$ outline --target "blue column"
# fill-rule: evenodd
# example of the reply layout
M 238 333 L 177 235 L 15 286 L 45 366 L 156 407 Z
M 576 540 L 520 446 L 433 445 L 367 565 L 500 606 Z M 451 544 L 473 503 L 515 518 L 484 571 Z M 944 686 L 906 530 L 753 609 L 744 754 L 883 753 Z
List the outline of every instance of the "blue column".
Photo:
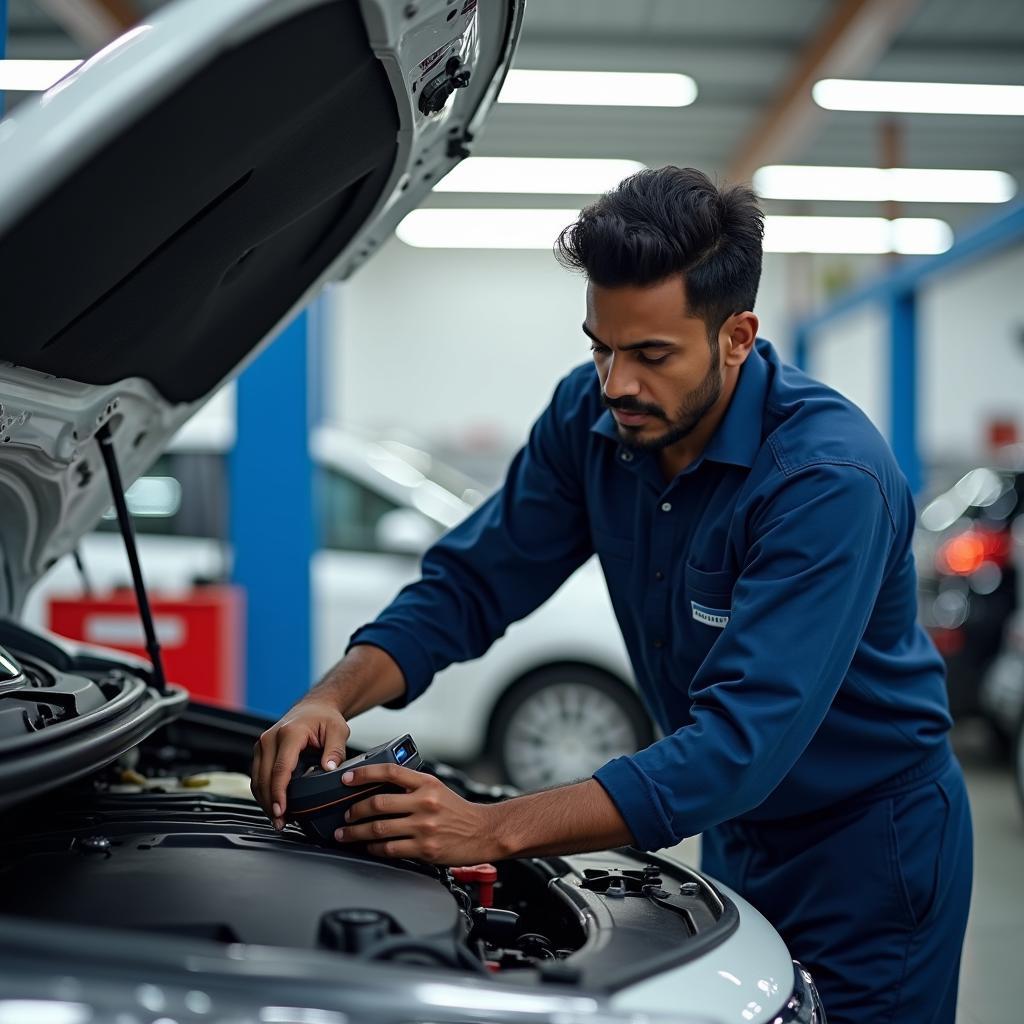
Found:
M 892 293 L 888 300 L 891 373 L 890 414 L 890 439 L 893 450 L 914 494 L 919 492 L 923 482 L 918 444 L 917 329 L 916 292 L 912 288 Z
M 310 561 L 314 548 L 313 472 L 308 445 L 310 421 L 310 348 L 318 342 L 311 334 L 309 313 L 302 311 L 237 379 L 237 435 L 230 462 L 233 580 L 246 591 L 246 704 L 255 710 L 277 715 L 307 690 L 311 680 L 311 600 Z

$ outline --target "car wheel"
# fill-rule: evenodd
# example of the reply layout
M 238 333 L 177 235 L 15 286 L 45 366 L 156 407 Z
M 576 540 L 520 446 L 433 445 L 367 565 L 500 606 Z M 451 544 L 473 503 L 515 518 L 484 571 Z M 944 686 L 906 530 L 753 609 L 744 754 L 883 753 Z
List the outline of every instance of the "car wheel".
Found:
M 624 684 L 601 671 L 584 666 L 552 666 L 530 673 L 504 696 L 493 718 L 490 751 L 503 780 L 518 788 L 530 790 L 589 777 L 596 769 L 614 757 L 635 752 L 653 741 L 653 727 L 637 696 Z

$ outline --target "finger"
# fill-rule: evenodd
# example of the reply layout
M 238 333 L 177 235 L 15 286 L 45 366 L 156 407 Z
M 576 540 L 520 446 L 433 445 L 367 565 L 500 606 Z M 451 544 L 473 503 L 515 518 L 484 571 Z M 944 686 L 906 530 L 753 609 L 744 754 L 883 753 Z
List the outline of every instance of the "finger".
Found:
M 271 816 L 270 781 L 270 772 L 272 765 L 273 754 L 276 744 L 276 733 L 269 734 L 265 733 L 260 739 L 259 744 L 260 749 L 255 789 L 257 800 L 269 817 Z
M 418 771 L 393 764 L 379 764 L 360 767 L 342 773 L 342 783 L 355 786 L 373 783 L 389 783 L 400 787 L 411 792 L 427 784 L 433 784 L 433 777 Z
M 405 815 L 413 813 L 415 809 L 413 798 L 407 794 L 378 794 L 354 803 L 347 811 L 345 815 L 345 822 L 357 822 L 365 818 L 383 815 Z
M 300 754 L 310 743 L 310 737 L 304 732 L 288 732 L 283 729 L 278 731 L 277 748 L 272 761 L 270 776 L 270 794 L 275 827 L 282 828 L 284 823 L 283 816 L 287 808 L 287 788 L 296 767 Z
M 321 745 L 323 750 L 321 765 L 325 770 L 332 771 L 345 761 L 346 746 L 350 731 L 345 721 L 338 721 L 328 725 Z
M 407 817 L 396 819 L 383 819 L 346 826 L 335 830 L 334 837 L 336 841 L 343 843 L 368 842 L 379 842 L 397 837 L 408 838 L 410 830 Z

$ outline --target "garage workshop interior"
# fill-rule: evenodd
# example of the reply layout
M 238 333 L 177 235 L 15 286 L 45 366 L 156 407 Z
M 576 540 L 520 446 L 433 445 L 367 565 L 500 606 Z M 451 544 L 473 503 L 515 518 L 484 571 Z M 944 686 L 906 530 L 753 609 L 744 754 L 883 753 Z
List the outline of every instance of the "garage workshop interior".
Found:
M 0 0 L 0 1024 L 1008 1024 L 1019 1019 L 1024 846 L 1024 4 L 1006 0 L 230 0 Z

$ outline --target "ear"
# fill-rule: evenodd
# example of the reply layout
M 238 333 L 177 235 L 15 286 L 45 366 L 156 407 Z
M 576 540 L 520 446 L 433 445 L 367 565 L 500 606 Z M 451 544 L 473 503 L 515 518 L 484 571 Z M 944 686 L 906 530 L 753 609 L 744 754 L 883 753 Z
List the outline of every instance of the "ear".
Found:
M 752 312 L 746 311 L 732 315 L 723 323 L 719 337 L 720 346 L 723 352 L 723 366 L 740 366 L 749 355 L 756 341 L 759 324 L 758 317 Z

